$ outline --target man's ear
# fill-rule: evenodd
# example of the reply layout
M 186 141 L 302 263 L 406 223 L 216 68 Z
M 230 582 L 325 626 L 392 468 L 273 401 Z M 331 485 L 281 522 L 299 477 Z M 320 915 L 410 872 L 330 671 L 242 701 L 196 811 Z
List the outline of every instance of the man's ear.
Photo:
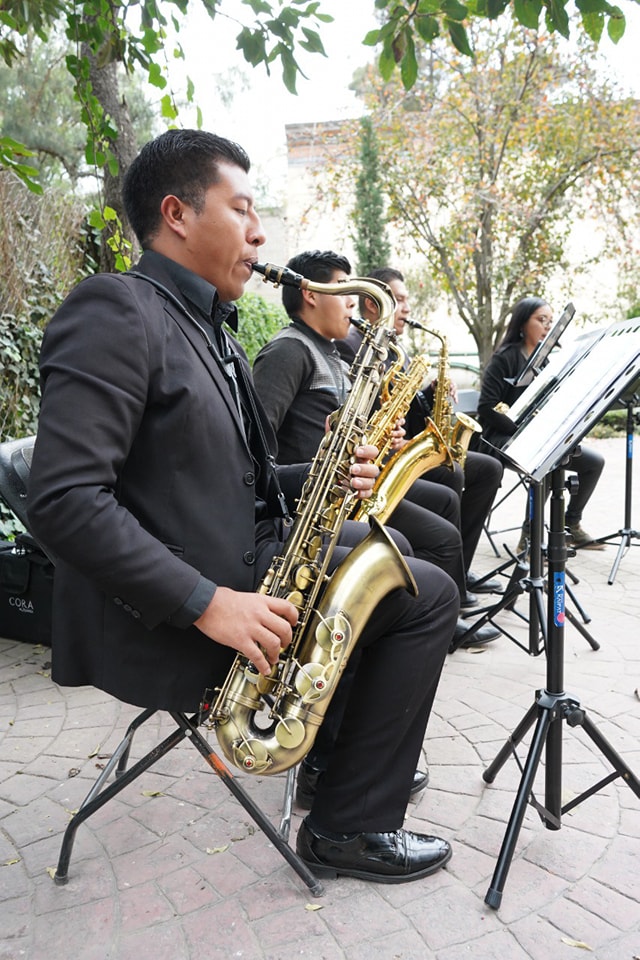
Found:
M 185 236 L 185 212 L 186 204 L 174 195 L 169 194 L 163 198 L 160 206 L 160 210 L 163 220 L 172 231 L 184 239 Z
M 316 295 L 315 291 L 311 291 L 303 288 L 300 290 L 304 303 L 309 305 L 315 308 L 316 302 Z
M 379 312 L 378 307 L 376 303 L 372 298 L 365 295 L 363 301 L 364 312 L 367 316 L 372 318 L 377 319 Z

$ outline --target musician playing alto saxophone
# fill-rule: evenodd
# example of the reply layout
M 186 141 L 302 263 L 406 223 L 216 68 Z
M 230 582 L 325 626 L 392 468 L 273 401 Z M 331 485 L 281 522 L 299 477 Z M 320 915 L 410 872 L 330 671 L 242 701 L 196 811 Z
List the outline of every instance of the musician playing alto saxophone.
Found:
M 252 384 L 248 363 L 235 337 L 236 307 L 266 238 L 252 198 L 247 154 L 236 144 L 205 131 L 172 129 L 146 144 L 125 175 L 124 208 L 145 252 L 129 275 L 97 275 L 84 280 L 67 298 L 46 329 L 41 356 L 42 406 L 30 480 L 28 514 L 33 533 L 55 554 L 52 678 L 63 685 L 93 685 L 126 702 L 155 710 L 197 711 L 205 689 L 222 684 L 238 650 L 265 676 L 290 642 L 298 611 L 289 600 L 256 591 L 271 560 L 283 547 L 283 499 L 291 510 L 307 471 L 304 466 L 274 469 L 275 439 Z M 346 875 L 387 882 L 403 882 L 426 876 L 447 863 L 452 851 L 446 840 L 403 830 L 403 820 L 430 712 L 457 615 L 458 593 L 448 575 L 422 560 L 408 558 L 419 595 L 399 588 L 383 599 L 360 637 L 337 747 L 296 842 L 301 856 L 319 876 Z M 357 442 L 349 480 L 357 494 L 368 495 L 376 475 L 375 449 Z M 366 532 L 361 525 L 350 525 L 332 558 L 335 566 Z
M 455 491 L 460 503 L 460 527 L 463 549 L 463 566 L 467 592 L 489 592 L 499 585 L 493 580 L 478 585 L 479 578 L 470 568 L 482 531 L 485 520 L 491 508 L 502 479 L 502 469 L 493 457 L 480 453 L 468 451 L 463 470 L 458 464 L 452 470 L 442 466 L 436 467 L 424 474 L 422 478 L 434 484 L 440 484 Z M 394 324 L 397 335 L 401 338 L 411 314 L 408 290 L 402 272 L 392 267 L 381 267 L 370 272 L 369 276 L 387 283 L 394 295 L 397 305 L 394 318 Z M 438 383 L 434 381 L 418 392 L 406 418 L 405 427 L 407 437 L 411 437 L 424 428 L 425 417 L 431 416 Z M 351 362 L 359 341 L 358 331 L 354 327 L 345 340 L 337 341 L 336 345 L 344 361 Z M 366 321 L 370 321 L 377 316 L 376 306 L 368 297 L 360 296 L 360 316 Z M 450 379 L 452 387 L 452 400 L 456 398 L 455 383 Z

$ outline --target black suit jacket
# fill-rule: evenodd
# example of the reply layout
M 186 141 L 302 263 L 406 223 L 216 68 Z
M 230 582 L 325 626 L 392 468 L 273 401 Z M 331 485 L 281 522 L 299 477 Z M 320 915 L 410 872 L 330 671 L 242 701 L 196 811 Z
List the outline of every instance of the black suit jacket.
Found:
M 53 680 L 68 685 L 91 684 L 133 704 L 168 709 L 195 710 L 205 687 L 222 681 L 234 655 L 193 628 L 180 629 L 171 622 L 203 576 L 215 583 L 246 591 L 256 589 L 261 545 L 256 534 L 256 500 L 274 501 L 271 476 L 262 453 L 250 450 L 229 387 L 201 332 L 172 301 L 146 280 L 124 275 L 99 275 L 83 281 L 66 300 L 46 329 L 41 356 L 43 399 L 29 485 L 28 514 L 31 527 L 56 556 L 52 653 Z M 181 300 L 180 294 L 158 261 L 142 258 L 137 270 L 154 276 Z M 302 470 L 289 471 L 289 500 L 298 491 Z M 265 416 L 262 424 L 270 445 L 276 443 Z M 275 540 L 272 525 L 266 534 Z

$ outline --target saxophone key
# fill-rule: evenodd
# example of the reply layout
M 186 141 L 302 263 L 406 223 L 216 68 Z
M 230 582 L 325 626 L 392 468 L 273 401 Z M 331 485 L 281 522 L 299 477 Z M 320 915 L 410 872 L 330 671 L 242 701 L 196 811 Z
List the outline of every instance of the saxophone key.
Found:
M 274 735 L 279 745 L 285 749 L 295 749 L 304 741 L 306 734 L 305 726 L 301 720 L 289 717 L 289 718 L 280 720 L 276 726 Z

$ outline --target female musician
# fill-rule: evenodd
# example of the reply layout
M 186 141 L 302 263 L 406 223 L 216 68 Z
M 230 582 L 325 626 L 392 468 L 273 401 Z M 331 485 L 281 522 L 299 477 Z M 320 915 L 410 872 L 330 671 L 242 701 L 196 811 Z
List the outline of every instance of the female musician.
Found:
M 501 447 L 516 432 L 517 426 L 507 415 L 496 410 L 496 406 L 501 403 L 511 406 L 527 387 L 515 387 L 508 381 L 516 379 L 525 367 L 532 352 L 549 331 L 553 317 L 549 303 L 537 297 L 526 297 L 515 305 L 504 337 L 485 369 L 478 406 L 478 418 L 483 428 L 483 436 L 493 447 Z M 579 491 L 570 497 L 566 513 L 566 519 L 571 545 L 587 549 L 604 549 L 603 545 L 594 541 L 581 525 L 583 511 L 596 486 L 604 465 L 604 458 L 589 446 L 582 446 L 570 459 L 568 469 L 578 475 Z M 525 521 L 517 553 L 524 551 L 528 538 L 528 525 Z

